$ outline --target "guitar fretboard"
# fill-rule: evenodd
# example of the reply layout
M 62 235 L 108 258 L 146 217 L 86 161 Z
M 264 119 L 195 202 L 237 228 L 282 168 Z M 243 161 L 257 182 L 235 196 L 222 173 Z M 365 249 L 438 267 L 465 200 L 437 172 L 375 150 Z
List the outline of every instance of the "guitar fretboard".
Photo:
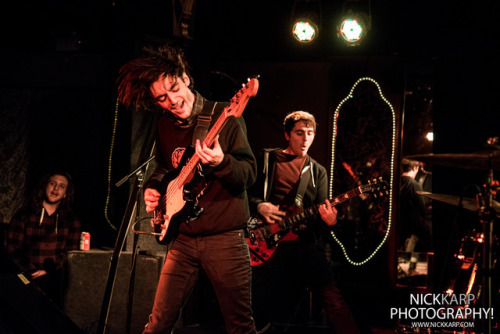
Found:
M 337 196 L 331 200 L 330 201 L 331 205 L 334 206 L 339 204 L 350 199 L 359 195 L 362 193 L 361 186 L 360 186 L 338 196 Z
M 318 207 L 324 203 L 319 204 L 303 210 L 302 211 L 283 220 L 280 224 L 281 228 L 288 230 L 295 226 L 296 227 L 301 223 L 314 216 L 318 213 Z M 360 186 L 338 196 L 330 200 L 329 201 L 332 207 L 350 199 L 357 196 L 362 193 L 361 186 Z

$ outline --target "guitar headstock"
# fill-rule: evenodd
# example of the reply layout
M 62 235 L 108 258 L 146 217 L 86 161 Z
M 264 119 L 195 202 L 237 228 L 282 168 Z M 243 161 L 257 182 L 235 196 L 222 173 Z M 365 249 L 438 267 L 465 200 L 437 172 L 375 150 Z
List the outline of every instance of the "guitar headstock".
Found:
M 229 114 L 228 116 L 241 117 L 242 114 L 250 98 L 256 96 L 259 88 L 259 82 L 256 76 L 255 78 L 248 79 L 248 81 L 230 100 L 231 104 L 227 107 L 226 106 L 225 112 Z
M 256 95 L 257 93 L 259 88 L 259 84 L 258 77 L 260 76 L 256 76 L 252 78 L 248 78 L 247 83 L 241 88 L 247 90 L 247 94 L 251 97 L 257 96 Z
M 360 186 L 362 194 L 363 193 L 371 193 L 375 198 L 380 197 L 382 197 L 389 194 L 389 184 L 381 177 L 377 178 L 379 179 L 375 178 L 371 181 L 368 181 L 368 184 L 367 184 Z

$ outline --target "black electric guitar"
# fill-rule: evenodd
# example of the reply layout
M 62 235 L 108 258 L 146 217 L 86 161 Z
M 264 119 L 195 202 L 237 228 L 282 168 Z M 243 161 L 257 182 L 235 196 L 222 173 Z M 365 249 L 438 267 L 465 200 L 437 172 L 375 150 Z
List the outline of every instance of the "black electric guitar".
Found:
M 200 157 L 194 153 L 194 148 L 190 145 L 185 151 L 180 164 L 176 169 L 166 175 L 165 179 L 168 184 L 165 194 L 160 197 L 159 204 L 154 212 L 155 231 L 162 234 L 157 239 L 163 243 L 168 243 L 175 237 L 178 227 L 183 221 L 194 220 L 202 213 L 203 209 L 197 206 L 197 197 L 204 188 L 193 184 L 195 180 L 200 178 L 197 172 Z M 259 83 L 256 78 L 251 78 L 244 87 L 237 92 L 230 101 L 230 105 L 226 107 L 210 129 L 201 144 L 205 144 L 210 148 L 213 144 L 215 139 L 222 129 L 229 117 L 241 117 L 242 114 L 250 98 L 257 94 Z
M 289 213 L 278 223 L 268 224 L 261 215 L 252 216 L 247 223 L 247 235 L 246 240 L 250 249 L 251 261 L 251 266 L 257 266 L 265 263 L 269 261 L 281 242 L 288 241 L 292 241 L 298 238 L 297 232 L 307 229 L 310 221 L 319 216 L 318 208 L 322 203 L 306 209 L 296 210 Z M 332 207 L 362 194 L 371 194 L 375 197 L 380 197 L 386 195 L 390 186 L 380 178 L 344 193 L 329 200 Z

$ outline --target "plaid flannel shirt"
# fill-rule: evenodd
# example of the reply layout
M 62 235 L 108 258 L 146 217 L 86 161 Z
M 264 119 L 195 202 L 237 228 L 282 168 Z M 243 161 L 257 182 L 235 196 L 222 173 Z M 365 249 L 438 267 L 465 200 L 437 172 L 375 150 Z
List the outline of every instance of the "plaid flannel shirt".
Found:
M 15 264 L 24 272 L 30 273 L 42 269 L 48 272 L 61 268 L 66 260 L 67 251 L 79 249 L 80 235 L 80 223 L 78 219 L 72 215 L 66 217 L 56 212 L 50 216 L 45 212 L 41 222 L 41 212 L 35 213 L 20 211 L 14 215 L 9 225 L 8 240 L 8 253 Z

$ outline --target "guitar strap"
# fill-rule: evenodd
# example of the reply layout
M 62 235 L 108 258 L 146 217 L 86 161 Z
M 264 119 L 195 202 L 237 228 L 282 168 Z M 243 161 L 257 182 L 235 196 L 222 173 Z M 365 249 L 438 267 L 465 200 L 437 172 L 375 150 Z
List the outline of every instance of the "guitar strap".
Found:
M 206 101 L 200 113 L 197 117 L 197 124 L 194 131 L 193 136 L 192 143 L 193 147 L 195 146 L 197 138 L 202 142 L 206 136 L 212 120 L 212 116 L 215 110 L 217 102 L 211 101 Z
M 303 197 L 312 172 L 312 169 L 311 164 L 306 164 L 306 165 L 302 170 L 301 174 L 300 181 L 295 199 L 295 206 L 298 208 L 302 207 L 303 203 Z
M 269 174 L 269 152 L 267 149 L 264 153 L 264 172 L 265 176 L 264 185 L 264 192 L 263 196 L 264 201 L 267 201 L 268 199 L 268 194 Z

